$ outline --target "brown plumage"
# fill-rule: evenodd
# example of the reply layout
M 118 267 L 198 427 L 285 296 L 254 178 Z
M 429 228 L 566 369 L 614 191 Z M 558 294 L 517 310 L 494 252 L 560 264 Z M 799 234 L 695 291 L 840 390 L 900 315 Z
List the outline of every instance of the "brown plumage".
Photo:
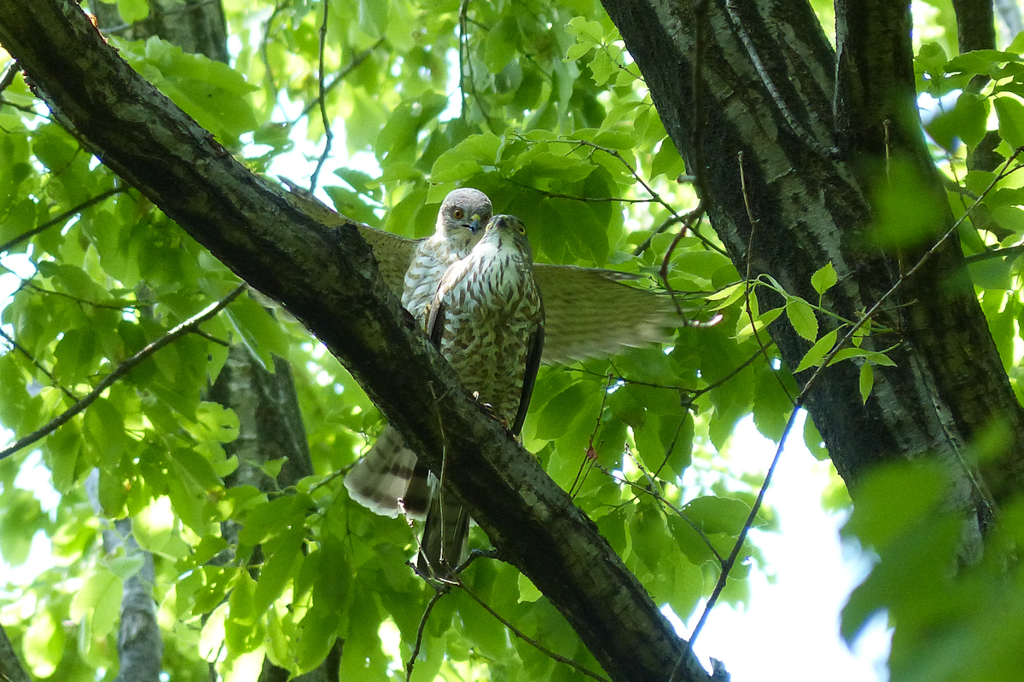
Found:
M 541 362 L 551 365 L 616 353 L 624 348 L 669 340 L 671 328 L 683 324 L 670 298 L 622 283 L 637 277 L 611 270 L 534 263 L 532 273 L 546 314 Z M 459 260 L 467 257 L 481 238 L 492 212 L 490 200 L 480 191 L 465 188 L 452 191 L 441 205 L 433 236 L 415 241 L 361 224 L 358 230 L 372 247 L 385 282 L 420 323 L 428 323 L 426 307 L 435 296 L 443 275 Z M 354 500 L 383 515 L 395 516 L 401 511 L 420 519 L 427 511 L 427 503 L 438 504 L 441 498 L 430 494 L 435 483 L 396 431 L 387 425 L 370 451 L 347 475 L 344 482 Z M 326 225 L 337 226 L 352 224 L 303 191 L 291 197 Z M 446 558 L 461 556 L 461 547 L 454 547 L 465 535 L 463 524 L 468 528 L 468 517 L 445 513 Z M 529 398 L 519 400 L 513 417 L 503 403 L 494 410 L 518 434 Z M 470 391 L 479 391 L 484 402 L 491 389 L 470 388 L 478 379 L 459 374 Z M 452 345 L 445 352 L 446 356 L 462 358 Z M 502 389 L 492 393 L 512 395 L 513 391 Z M 427 550 L 437 558 L 441 548 Z
M 465 258 L 455 262 L 447 270 L 428 309 L 427 332 L 457 373 L 464 388 L 484 403 L 515 437 L 520 433 L 530 400 L 544 343 L 544 313 L 539 291 L 533 275 L 532 254 L 523 223 L 515 216 L 499 215 L 491 219 L 482 238 Z M 460 504 L 435 485 L 424 529 L 419 562 L 419 570 L 426 575 L 442 575 L 463 560 L 470 518 Z

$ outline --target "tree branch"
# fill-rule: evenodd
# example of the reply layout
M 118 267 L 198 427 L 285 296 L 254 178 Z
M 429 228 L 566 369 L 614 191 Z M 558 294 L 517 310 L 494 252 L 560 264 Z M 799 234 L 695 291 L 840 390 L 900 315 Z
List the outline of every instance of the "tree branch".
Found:
M 666 679 L 685 648 L 651 598 L 599 534 L 596 527 L 544 473 L 536 460 L 509 438 L 502 426 L 462 391 L 456 377 L 383 282 L 368 245 L 353 224 L 327 230 L 276 191 L 257 179 L 197 124 L 127 66 L 70 0 L 0 0 L 0 43 L 17 58 L 58 119 L 106 164 L 136 187 L 224 263 L 267 296 L 280 301 L 338 357 L 425 462 L 438 472 L 444 447 L 450 464 L 448 482 L 495 544 L 560 610 L 613 680 L 634 682 Z M 682 680 L 709 679 L 694 656 L 686 654 Z M 422 400 L 432 384 L 443 398 L 436 406 Z M 442 440 L 439 421 L 448 439 Z
M 120 364 L 109 374 L 102 379 L 92 391 L 57 417 L 35 431 L 19 439 L 14 443 L 0 452 L 0 461 L 52 433 L 90 405 L 107 389 L 136 366 L 159 350 L 175 341 L 218 313 L 246 289 L 246 285 L 242 284 L 227 296 L 176 327 L 156 341 L 146 346 L 130 358 Z

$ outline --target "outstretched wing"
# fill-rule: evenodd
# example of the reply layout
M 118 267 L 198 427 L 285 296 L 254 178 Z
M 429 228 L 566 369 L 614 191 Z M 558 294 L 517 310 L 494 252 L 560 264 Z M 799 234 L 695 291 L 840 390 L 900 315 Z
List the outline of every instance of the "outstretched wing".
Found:
M 686 323 L 678 314 L 670 297 L 623 284 L 621 280 L 636 279 L 632 275 L 607 270 L 560 265 L 534 264 L 534 273 L 540 290 L 546 317 L 545 334 L 542 363 L 555 364 L 612 354 L 626 347 L 638 347 L 654 342 L 661 343 L 672 339 L 671 329 Z

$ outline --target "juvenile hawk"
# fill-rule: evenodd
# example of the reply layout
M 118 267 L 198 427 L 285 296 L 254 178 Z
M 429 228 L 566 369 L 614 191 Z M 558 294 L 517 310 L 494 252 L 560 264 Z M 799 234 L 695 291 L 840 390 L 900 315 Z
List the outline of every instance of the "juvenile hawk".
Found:
M 514 437 L 519 435 L 526 415 L 543 348 L 544 332 L 544 313 L 540 293 L 533 274 L 532 253 L 523 223 L 515 216 L 499 215 L 491 219 L 482 238 L 467 256 L 448 267 L 428 308 L 427 333 L 456 372 L 464 388 L 488 406 Z M 442 487 L 432 495 L 422 539 L 419 570 L 428 576 L 458 564 L 464 556 L 470 516 Z

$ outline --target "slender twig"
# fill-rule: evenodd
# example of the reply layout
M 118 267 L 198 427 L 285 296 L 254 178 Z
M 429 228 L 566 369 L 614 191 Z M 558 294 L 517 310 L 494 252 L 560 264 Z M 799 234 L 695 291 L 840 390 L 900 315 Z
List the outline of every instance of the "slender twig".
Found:
M 113 310 L 123 312 L 130 311 L 136 311 L 140 308 L 144 307 L 143 304 L 126 302 L 122 304 L 112 303 L 99 303 L 81 298 L 68 293 L 44 288 L 37 285 L 29 280 L 25 280 L 22 286 L 33 290 L 44 295 L 52 295 L 68 299 L 80 305 L 87 305 L 95 308 Z
M 414 669 L 415 661 L 418 656 L 421 646 L 424 630 L 430 614 L 436 604 L 444 595 L 448 593 L 447 590 L 437 590 L 431 598 L 426 607 L 422 616 L 417 630 L 417 634 L 412 652 L 406 664 L 406 682 L 410 681 Z
M 268 91 L 269 98 L 277 103 L 277 87 L 271 62 L 268 49 L 270 42 L 271 29 L 277 16 L 282 9 L 281 3 L 275 3 L 274 9 L 264 25 L 259 48 L 260 57 L 265 69 L 264 83 Z
M 724 588 L 729 575 L 737 559 L 748 534 L 759 512 L 774 473 L 781 456 L 787 438 L 793 427 L 799 408 L 794 408 L 791 413 L 778 445 L 774 456 L 758 495 L 730 553 L 723 566 L 720 576 L 699 620 L 693 631 L 687 644 L 688 649 L 693 649 L 693 644 L 699 635 L 711 611 Z
M 596 452 L 594 448 L 594 443 L 597 433 L 600 428 L 602 418 L 611 386 L 614 380 L 614 375 L 610 373 L 607 376 L 607 382 L 603 391 L 601 404 L 598 411 L 594 428 L 590 436 L 588 444 L 584 457 L 581 462 L 575 478 L 569 490 L 569 497 L 574 499 L 577 494 L 582 491 L 582 487 L 597 458 Z M 578 483 L 580 490 L 575 490 Z
M 341 84 L 350 73 L 361 65 L 378 47 L 384 43 L 385 38 L 381 37 L 372 45 L 354 57 L 345 68 L 340 71 L 323 89 L 322 94 L 317 100 L 306 105 L 299 117 L 296 118 L 296 121 L 308 115 L 314 108 L 318 107 L 321 99 L 331 92 L 336 87 Z
M 653 388 L 678 391 L 688 394 L 689 403 L 712 390 L 722 386 L 763 355 L 761 351 L 755 353 L 746 360 L 738 365 L 722 378 L 700 389 L 694 389 L 682 386 L 667 384 L 660 384 L 631 379 L 618 374 L 613 376 L 614 380 L 629 384 Z M 581 368 L 573 367 L 563 367 L 560 371 L 573 372 L 603 378 L 608 375 Z M 769 347 L 775 343 L 769 338 L 768 343 Z
M 112 372 L 102 379 L 92 391 L 61 414 L 40 428 L 20 439 L 0 453 L 0 461 L 25 447 L 40 440 L 53 432 L 89 406 L 107 389 L 136 366 L 159 350 L 192 331 L 196 327 L 219 313 L 246 289 L 247 285 L 243 283 L 221 300 L 209 306 L 198 314 L 175 327 L 158 340 L 151 343 L 117 366 Z
M 1024 253 L 1024 244 L 1014 246 L 1005 248 L 988 250 L 981 253 L 965 257 L 965 262 L 969 264 L 980 262 L 996 258 L 1015 258 Z
M 743 161 L 743 151 L 739 151 L 737 155 L 742 196 L 750 228 L 746 257 L 745 290 L 745 310 L 751 325 L 751 329 L 754 339 L 766 360 L 770 360 L 766 345 L 760 337 L 750 302 L 752 283 L 752 267 L 753 245 L 756 228 L 758 223 L 753 214 L 747 189 Z M 777 372 L 771 372 L 791 403 L 795 406 L 795 401 L 789 390 Z
M 678 508 L 663 496 L 658 488 L 656 479 L 646 471 L 637 458 L 632 459 L 651 484 L 645 486 L 621 476 L 598 464 L 594 466 L 611 479 L 621 484 L 626 485 L 634 490 L 651 496 L 656 502 L 670 510 L 694 530 L 717 560 L 720 567 L 724 565 L 724 560 L 705 533 L 679 508 Z
M 78 397 L 68 389 L 56 381 L 52 373 L 44 366 L 26 349 L 10 336 L 0 326 L 0 335 L 10 344 L 12 348 L 18 351 L 23 355 L 45 376 L 50 380 L 51 385 L 55 385 L 68 397 L 73 400 L 78 400 Z
M 74 215 L 114 195 L 126 192 L 127 187 L 116 187 L 99 194 L 34 228 L 14 238 L 0 246 L 0 253 L 7 252 L 14 246 L 38 234 L 55 225 L 61 224 Z
M 569 666 L 578 672 L 600 682 L 609 682 L 608 680 L 570 659 L 560 655 L 548 649 L 518 629 L 487 604 L 460 580 L 459 585 L 467 595 L 507 628 L 512 634 L 538 650 L 555 661 Z
M 749 531 L 760 508 L 787 439 L 792 429 L 796 416 L 819 377 L 841 349 L 853 336 L 856 331 L 875 315 L 884 303 L 937 252 L 987 194 L 994 188 L 997 183 L 1022 167 L 1009 168 L 1010 164 L 1023 152 L 1024 148 L 1018 148 L 1004 164 L 1002 169 L 992 181 L 979 198 L 929 250 L 922 255 L 914 265 L 904 273 L 852 327 L 843 338 L 822 361 L 794 401 L 794 408 L 788 420 L 761 489 L 741 532 L 724 566 L 718 581 L 687 644 L 687 649 L 676 663 L 677 670 L 687 652 L 692 652 L 693 643 L 703 627 L 711 610 L 719 597 Z M 987 504 L 992 504 L 982 489 L 978 489 Z M 670 680 L 676 675 L 674 670 Z
M 318 98 L 320 112 L 325 134 L 325 142 L 324 149 L 311 176 L 310 183 L 310 192 L 315 191 L 318 181 L 318 177 L 330 153 L 333 140 L 333 133 L 331 129 L 330 122 L 326 107 L 325 70 L 325 52 L 330 0 L 323 0 L 323 17 L 319 32 Z

